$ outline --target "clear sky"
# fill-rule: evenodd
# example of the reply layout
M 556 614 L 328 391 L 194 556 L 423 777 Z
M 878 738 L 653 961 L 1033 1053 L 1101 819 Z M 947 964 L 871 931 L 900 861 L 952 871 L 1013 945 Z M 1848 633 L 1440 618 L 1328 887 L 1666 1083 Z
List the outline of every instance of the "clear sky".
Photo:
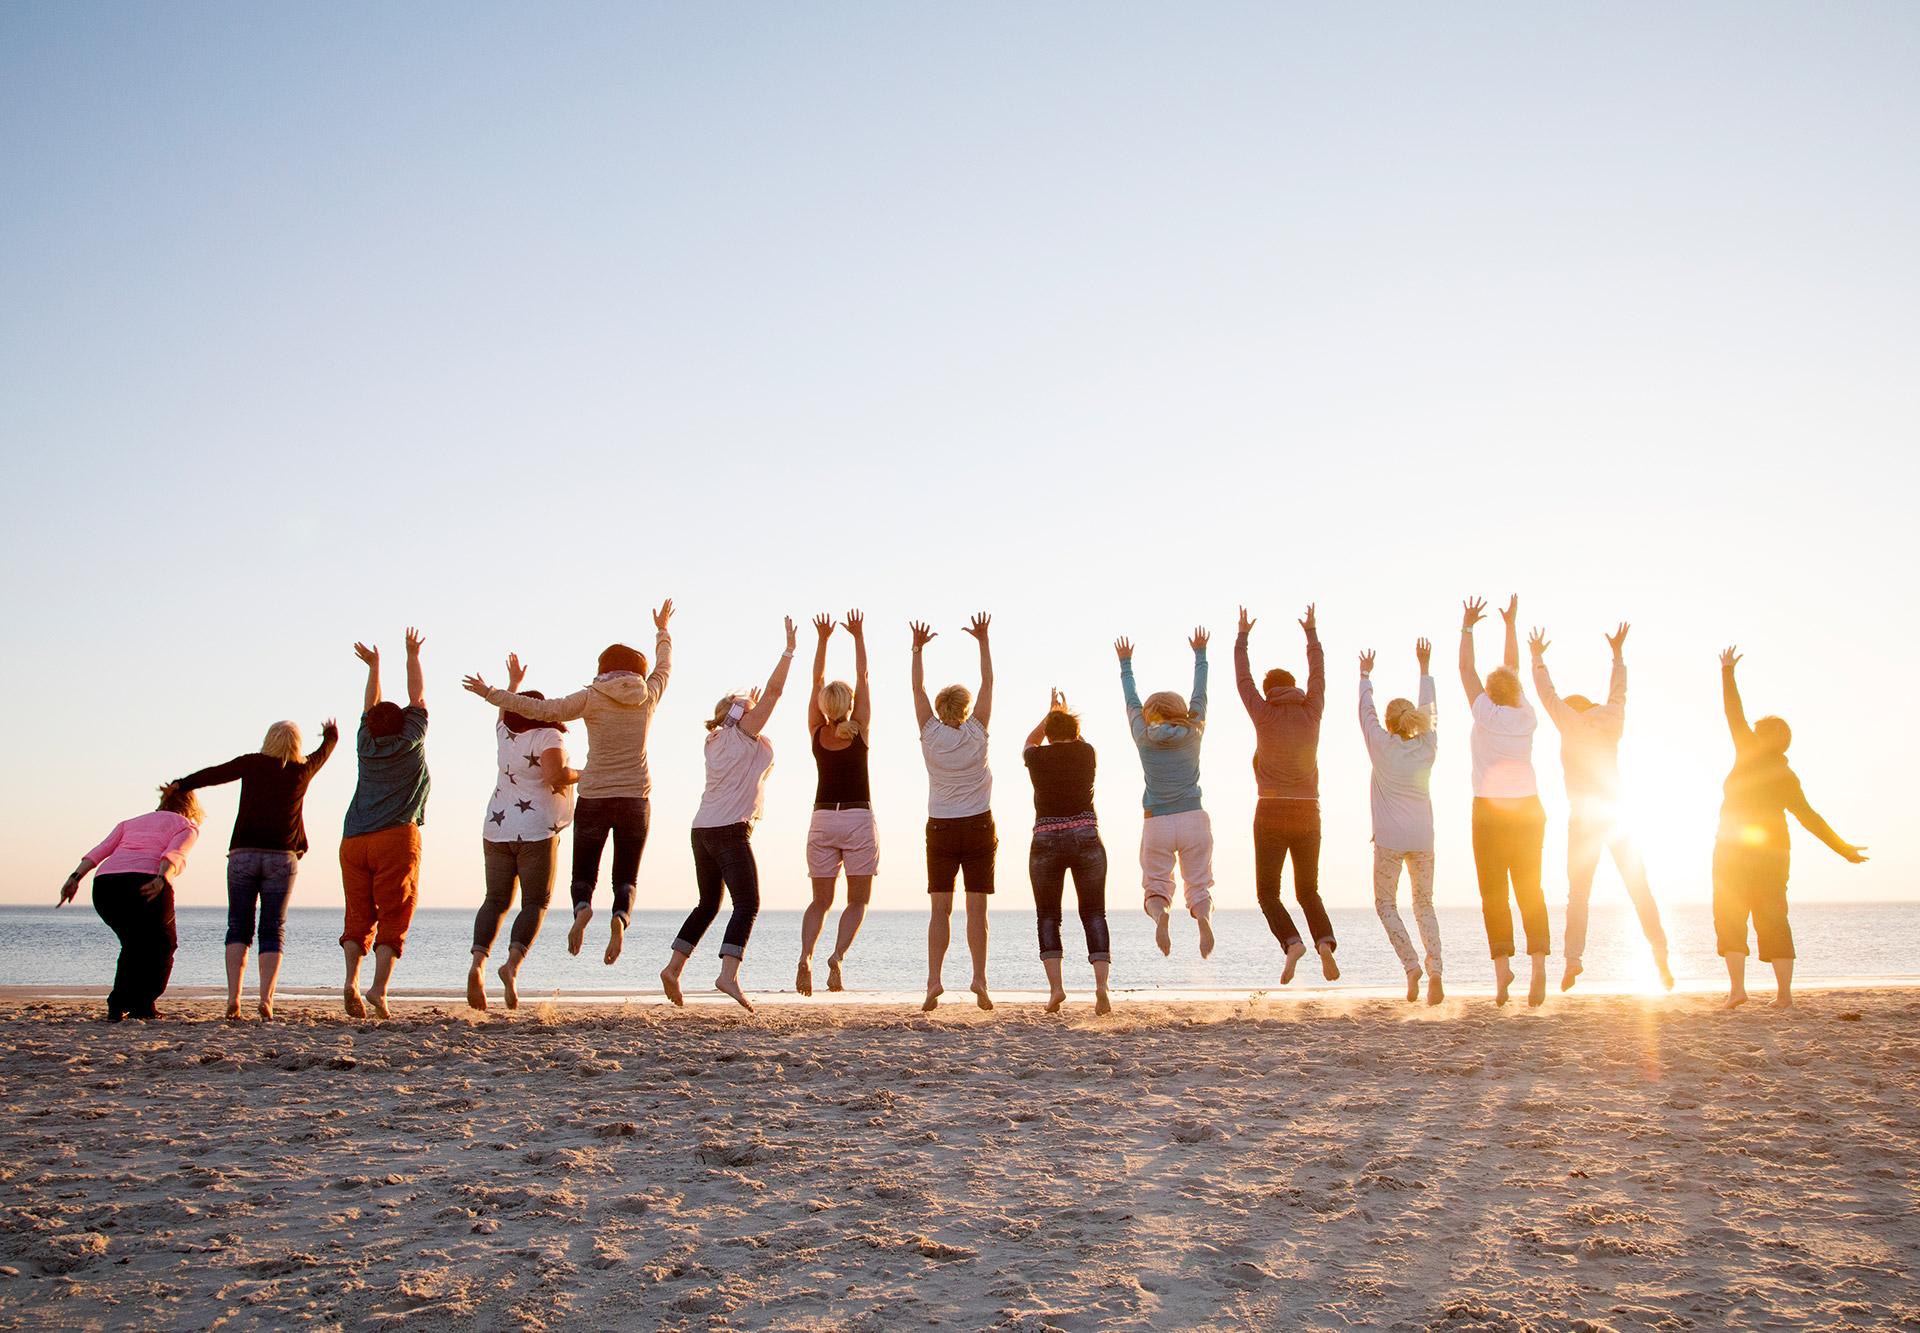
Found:
M 1378 647 L 1382 696 L 1413 692 L 1413 638 L 1433 637 L 1444 733 L 1435 783 L 1442 901 L 1472 902 L 1464 700 L 1452 667 L 1461 597 L 1519 592 L 1565 691 L 1605 689 L 1605 628 L 1632 620 L 1628 770 L 1658 894 L 1704 900 L 1718 786 L 1729 761 L 1714 653 L 1738 641 L 1750 713 L 1783 712 L 1812 801 L 1875 860 L 1855 869 L 1798 834 L 1798 897 L 1914 898 L 1912 688 L 1920 394 L 1920 8 L 1907 3 L 1507 5 L 10 5 L 0 8 L 0 422 L 9 485 L 1 637 L 10 702 L 5 901 L 50 902 L 72 862 L 163 779 L 255 747 L 274 718 L 354 720 L 363 679 L 350 643 L 378 642 L 399 695 L 402 627 L 424 627 L 432 727 L 424 902 L 477 902 L 492 713 L 457 684 L 517 649 L 548 694 L 582 685 L 610 640 L 650 647 L 649 605 L 674 597 L 678 668 L 653 734 L 654 836 L 642 868 L 641 906 L 687 905 L 703 721 L 719 693 L 763 679 L 780 649 L 780 617 L 864 605 L 872 628 L 882 908 L 922 906 L 925 780 L 913 734 L 906 619 L 932 619 L 931 683 L 974 676 L 964 613 L 991 609 L 1000 668 L 994 746 L 1004 907 L 1024 905 L 1028 794 L 1019 745 L 1057 683 L 1086 714 L 1119 905 L 1135 901 L 1139 787 L 1109 641 L 1134 636 L 1143 688 L 1185 687 L 1192 624 L 1216 631 L 1214 713 L 1203 770 L 1225 906 L 1251 907 L 1252 732 L 1229 683 L 1235 603 L 1256 610 L 1255 667 L 1303 664 L 1296 614 L 1318 600 L 1332 681 L 1322 749 L 1328 897 L 1369 903 L 1365 754 L 1353 718 L 1356 651 Z M 778 757 L 756 843 L 769 907 L 805 900 L 801 850 L 813 785 L 800 687 L 771 724 Z M 335 840 L 354 774 L 344 752 L 314 786 L 299 904 L 338 902 Z M 232 788 L 217 794 L 181 900 L 221 903 Z M 1548 883 L 1560 873 L 1564 807 L 1551 728 L 1536 752 L 1550 813 Z

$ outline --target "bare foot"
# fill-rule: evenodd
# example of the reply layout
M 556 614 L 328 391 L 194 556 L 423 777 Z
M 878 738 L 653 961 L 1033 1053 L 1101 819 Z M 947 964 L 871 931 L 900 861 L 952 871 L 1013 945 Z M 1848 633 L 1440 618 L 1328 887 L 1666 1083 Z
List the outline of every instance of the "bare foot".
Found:
M 577 956 L 580 952 L 583 945 L 586 928 L 592 917 L 592 911 L 589 907 L 577 910 L 567 936 L 567 946 L 569 954 Z
M 1280 984 L 1284 985 L 1290 983 L 1294 976 L 1297 965 L 1305 952 L 1304 944 L 1297 941 L 1287 947 L 1283 969 L 1280 979 Z
M 1335 946 L 1330 942 L 1318 945 L 1324 978 L 1328 980 L 1337 980 L 1340 976 L 1340 972 L 1335 960 L 1334 952 Z
M 1578 978 L 1584 970 L 1580 963 L 1569 961 L 1566 966 L 1560 984 L 1560 989 L 1564 992 L 1570 991 Z
M 844 982 L 842 972 L 842 960 L 837 957 L 830 957 L 828 964 L 828 988 L 830 992 L 840 992 L 844 990 Z
M 389 1019 L 391 1015 L 387 1002 L 387 998 L 384 992 L 379 990 L 369 990 L 365 997 L 367 1004 L 380 1019 Z
M 229 1001 L 225 1013 L 226 1021 L 240 1021 L 242 1013 L 240 1002 L 235 999 Z
M 1656 964 L 1664 990 L 1671 991 L 1675 988 L 1676 982 L 1667 958 L 1663 955 L 1656 958 Z
M 746 997 L 739 983 L 737 978 L 720 977 L 716 979 L 715 985 L 717 989 L 731 997 L 744 1008 L 752 1013 L 754 1007 Z
M 1196 917 L 1199 937 L 1199 954 L 1202 959 L 1208 958 L 1215 947 L 1215 939 L 1209 916 Z
M 497 970 L 503 987 L 505 1005 L 510 1011 L 518 1008 L 517 971 L 509 964 L 504 964 Z
M 1428 978 L 1426 1003 L 1431 1006 L 1441 1004 L 1445 997 L 1441 978 L 1437 975 L 1433 975 Z
M 466 997 L 468 1005 L 475 1010 L 486 1011 L 488 1004 L 484 987 L 483 971 L 480 964 L 476 963 L 470 968 L 466 981 Z
M 1107 990 L 1100 989 L 1096 991 L 1095 1010 L 1096 1015 L 1105 1015 L 1111 1012 L 1111 1002 Z
M 609 941 L 603 960 L 605 964 L 610 966 L 616 962 L 622 950 L 625 923 L 617 916 L 611 920 Z
M 1168 917 L 1164 913 L 1157 918 L 1155 937 L 1156 945 L 1163 956 L 1170 956 L 1171 950 L 1170 925 Z
M 1059 1011 L 1067 998 L 1065 990 L 1051 990 L 1045 1009 L 1049 1013 L 1054 1013 Z
M 938 1007 L 939 999 L 944 992 L 943 987 L 936 985 L 928 990 L 922 1008 L 924 1012 L 932 1012 Z
M 262 1021 L 272 1021 L 274 1017 L 273 1005 L 271 999 L 261 999 L 257 1006 L 258 1015 Z
M 976 1004 L 982 1011 L 992 1011 L 994 1006 L 989 996 L 984 982 L 976 981 L 970 985 L 970 989 L 976 997 Z
M 1543 1004 L 1546 997 L 1547 985 L 1545 971 L 1540 968 L 1535 968 L 1531 971 L 1528 995 L 1528 1006 L 1537 1007 Z
M 1510 960 L 1498 957 L 1495 961 L 1496 981 L 1496 1005 L 1504 1006 L 1508 1002 L 1513 976 Z
M 1417 970 L 1407 972 L 1407 1002 L 1416 1002 L 1419 998 L 1422 973 Z
M 795 986 L 799 994 L 810 996 L 812 993 L 812 975 L 810 961 L 803 958 L 798 965 Z
M 353 1018 L 365 1018 L 367 1010 L 363 998 L 356 987 L 349 985 L 343 989 L 343 1003 L 346 1013 Z
M 1722 1007 L 1729 1011 L 1736 1009 L 1748 1002 L 1749 997 L 1744 990 L 1731 992 Z
M 1791 1008 L 1794 1002 L 1790 993 L 1781 991 L 1771 1003 L 1770 1007 L 1781 1009 Z
M 663 989 L 668 999 L 676 1006 L 684 1006 L 684 1001 L 679 982 L 678 976 L 671 967 L 662 970 L 659 976 Z

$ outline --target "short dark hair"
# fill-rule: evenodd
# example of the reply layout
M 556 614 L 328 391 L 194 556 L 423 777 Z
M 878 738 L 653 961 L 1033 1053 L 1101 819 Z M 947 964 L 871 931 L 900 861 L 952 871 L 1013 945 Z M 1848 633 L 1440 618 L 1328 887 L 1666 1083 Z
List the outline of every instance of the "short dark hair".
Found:
M 502 720 L 510 732 L 518 734 L 531 730 L 545 727 L 564 732 L 566 728 L 563 722 L 543 722 L 512 711 L 504 711 Z M 523 698 L 543 700 L 547 697 L 542 692 L 534 690 L 523 690 L 518 692 Z
M 644 675 L 647 669 L 646 659 L 640 652 L 624 644 L 616 643 L 603 650 L 598 659 L 598 671 L 602 674 L 615 671 L 626 671 Z
M 1263 680 L 1263 693 L 1269 693 L 1277 688 L 1284 689 L 1296 687 L 1296 678 L 1290 671 L 1279 668 L 1275 668 L 1267 672 Z
M 1044 725 L 1044 734 L 1051 741 L 1058 743 L 1078 740 L 1081 734 L 1080 721 L 1076 714 L 1064 709 L 1055 709 L 1047 715 Z
M 390 701 L 381 701 L 365 712 L 364 722 L 369 734 L 376 738 L 396 736 L 402 732 L 405 722 L 404 712 L 400 706 Z

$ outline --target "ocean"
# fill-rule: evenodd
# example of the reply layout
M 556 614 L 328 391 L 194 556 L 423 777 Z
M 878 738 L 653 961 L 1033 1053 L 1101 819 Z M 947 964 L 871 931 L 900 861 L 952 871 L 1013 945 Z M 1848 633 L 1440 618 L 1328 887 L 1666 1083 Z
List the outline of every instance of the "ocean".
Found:
M 1247 993 L 1276 986 L 1282 956 L 1257 910 L 1224 910 L 1214 917 L 1218 946 L 1211 960 L 1198 958 L 1192 920 L 1176 915 L 1172 958 L 1157 954 L 1149 919 L 1132 904 L 1110 912 L 1113 942 L 1112 984 L 1116 992 Z M 1798 983 L 1920 980 L 1920 903 L 1794 905 Z M 608 915 L 597 915 L 578 959 L 564 950 L 568 912 L 553 910 L 522 972 L 523 999 L 653 997 L 681 911 L 637 911 L 622 958 L 610 968 L 601 961 Z M 70 908 L 0 907 L 0 983 L 69 994 L 92 993 L 110 983 L 118 942 L 83 896 Z M 924 986 L 926 915 L 910 911 L 871 912 L 846 966 L 849 991 L 864 998 L 918 997 Z M 472 911 L 434 908 L 418 913 L 394 981 L 397 995 L 461 996 L 471 941 Z M 1403 973 L 1371 909 L 1337 908 L 1330 911 L 1339 940 L 1340 982 L 1326 983 L 1309 953 L 1290 991 L 1394 992 L 1404 985 Z M 1654 974 L 1630 907 L 1602 899 L 1594 905 L 1582 991 L 1643 991 L 1653 988 Z M 340 984 L 339 907 L 296 907 L 291 911 L 279 991 L 286 996 L 332 994 Z M 989 986 L 1010 997 L 1044 989 L 1032 910 L 1004 909 L 991 913 Z M 750 991 L 770 997 L 793 990 L 800 911 L 771 909 L 759 916 L 743 974 Z M 171 982 L 175 991 L 224 986 L 224 908 L 192 907 L 178 911 L 180 945 Z M 1674 970 L 1684 990 L 1723 986 L 1724 968 L 1714 952 L 1710 914 L 1703 903 L 1665 907 Z M 1439 910 L 1447 982 L 1455 992 L 1485 991 L 1493 981 L 1478 908 L 1451 906 Z M 1066 979 L 1070 991 L 1086 992 L 1092 981 L 1076 916 L 1066 918 Z M 964 1001 L 968 968 L 960 910 L 944 974 L 951 1002 Z M 725 910 L 688 968 L 689 993 L 711 983 Z M 816 987 L 822 995 L 837 906 L 815 953 Z M 1753 960 L 1749 978 L 1762 993 L 1771 986 L 1771 970 Z M 1552 918 L 1556 948 L 1562 933 L 1558 910 Z M 1557 989 L 1560 959 L 1554 957 L 1550 984 Z M 504 925 L 493 961 L 504 958 Z

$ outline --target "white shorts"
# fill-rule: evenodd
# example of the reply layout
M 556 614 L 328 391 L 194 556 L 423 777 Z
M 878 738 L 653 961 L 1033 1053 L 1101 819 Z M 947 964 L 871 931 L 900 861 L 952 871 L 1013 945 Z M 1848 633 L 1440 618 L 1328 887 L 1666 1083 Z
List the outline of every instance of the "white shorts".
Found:
M 879 851 L 876 825 L 871 809 L 820 810 L 813 811 L 807 839 L 806 856 L 809 878 L 834 879 L 843 867 L 848 876 L 872 876 L 878 873 Z

